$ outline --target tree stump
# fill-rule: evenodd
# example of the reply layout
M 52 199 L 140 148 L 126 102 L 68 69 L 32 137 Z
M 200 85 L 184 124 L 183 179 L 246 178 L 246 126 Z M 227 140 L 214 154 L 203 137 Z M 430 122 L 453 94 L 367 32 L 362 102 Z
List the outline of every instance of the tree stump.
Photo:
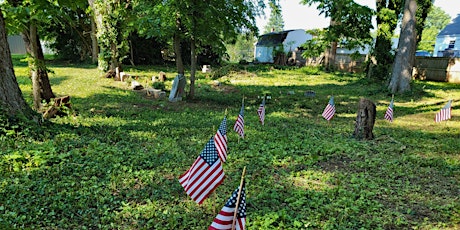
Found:
M 367 99 L 360 99 L 355 126 L 355 129 L 353 135 L 356 138 L 360 140 L 363 139 L 370 140 L 374 138 L 373 131 L 376 115 L 376 105 L 371 101 Z
M 43 118 L 48 119 L 53 118 L 57 116 L 61 116 L 66 115 L 68 114 L 64 111 L 64 107 L 68 108 L 66 109 L 71 109 L 70 96 L 63 96 L 65 97 L 54 98 L 54 104 L 45 111 L 43 115 Z

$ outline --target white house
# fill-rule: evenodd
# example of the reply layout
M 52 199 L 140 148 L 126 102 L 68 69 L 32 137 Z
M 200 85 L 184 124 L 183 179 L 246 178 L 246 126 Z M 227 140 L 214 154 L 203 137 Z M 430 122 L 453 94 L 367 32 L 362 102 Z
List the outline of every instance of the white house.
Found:
M 460 14 L 437 35 L 433 55 L 435 57 L 460 57 Z
M 274 54 L 277 50 L 286 53 L 294 51 L 308 40 L 312 39 L 312 35 L 308 34 L 305 30 L 298 29 L 296 30 L 290 30 L 279 32 L 274 32 L 266 34 L 260 36 L 255 46 L 254 55 L 255 62 L 266 63 L 274 63 Z

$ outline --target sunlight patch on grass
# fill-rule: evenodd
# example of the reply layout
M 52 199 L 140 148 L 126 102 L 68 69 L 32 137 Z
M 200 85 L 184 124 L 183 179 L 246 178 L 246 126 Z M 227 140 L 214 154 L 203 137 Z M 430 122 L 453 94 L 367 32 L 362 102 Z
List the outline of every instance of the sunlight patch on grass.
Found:
M 305 189 L 317 191 L 322 191 L 330 189 L 334 187 L 334 186 L 327 182 L 329 181 L 334 177 L 333 173 L 322 172 L 314 170 L 303 170 L 305 171 L 298 172 L 294 175 L 290 175 L 287 179 L 288 180 L 295 186 Z
M 410 130 L 423 130 L 437 133 L 441 132 L 445 132 L 445 128 L 450 129 L 448 128 L 460 129 L 460 123 L 450 120 L 439 122 L 434 122 L 435 113 L 418 113 L 416 114 L 411 114 L 403 116 L 399 116 L 394 119 L 394 124 Z

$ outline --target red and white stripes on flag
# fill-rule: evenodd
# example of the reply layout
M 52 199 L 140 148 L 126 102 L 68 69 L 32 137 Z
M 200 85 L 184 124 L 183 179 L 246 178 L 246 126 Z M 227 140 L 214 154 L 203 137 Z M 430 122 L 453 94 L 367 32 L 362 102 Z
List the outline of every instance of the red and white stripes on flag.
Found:
M 334 115 L 336 110 L 335 109 L 334 98 L 332 95 L 329 101 L 322 114 L 323 118 L 324 118 L 329 121 L 330 120 L 332 119 Z
M 439 122 L 450 119 L 451 117 L 451 109 L 452 111 L 451 103 L 452 105 L 452 100 L 449 100 L 447 104 L 436 114 L 435 118 L 435 122 Z
M 218 154 L 222 161 L 223 162 L 225 162 L 227 157 L 227 147 L 228 149 L 227 142 L 227 120 L 225 116 L 219 127 L 214 137 L 214 139 L 216 147 Z
M 211 138 L 206 145 L 204 149 L 198 157 L 190 168 L 184 174 L 179 177 L 179 181 L 182 186 L 185 190 L 188 195 L 196 202 L 200 204 L 222 183 L 225 175 L 223 170 L 221 161 L 218 155 L 213 138 Z
M 265 96 L 264 96 L 262 104 L 260 105 L 257 111 L 259 118 L 260 121 L 262 125 L 264 125 L 265 113 Z
M 208 229 L 209 230 L 230 230 L 232 227 L 235 210 L 237 210 L 235 225 L 235 229 L 240 230 L 244 230 L 246 223 L 246 200 L 245 187 L 243 183 L 239 204 L 237 209 L 235 208 L 236 206 L 239 189 L 239 187 L 234 191 L 232 195 L 216 217 Z
M 394 104 L 394 100 L 392 99 L 389 106 L 386 111 L 384 117 L 387 120 L 391 122 L 393 121 L 393 112 Z
M 242 104 L 242 106 L 238 115 L 237 119 L 233 128 L 243 139 L 244 137 L 244 104 Z

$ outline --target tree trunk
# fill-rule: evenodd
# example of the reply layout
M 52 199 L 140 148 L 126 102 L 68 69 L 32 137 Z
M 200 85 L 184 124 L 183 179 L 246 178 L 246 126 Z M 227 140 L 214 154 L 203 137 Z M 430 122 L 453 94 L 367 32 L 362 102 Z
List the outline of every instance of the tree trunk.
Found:
M 338 45 L 337 41 L 333 41 L 330 45 L 330 48 L 327 49 L 325 53 L 325 67 L 326 71 L 331 71 L 335 70 L 335 61 L 337 49 L 337 45 Z M 330 27 L 335 26 L 336 24 L 336 23 L 331 17 L 330 23 Z
M 92 14 L 90 15 L 91 23 L 91 35 L 90 33 L 92 44 L 91 42 L 92 50 L 92 63 L 95 64 L 97 63 L 98 59 L 99 50 L 97 38 L 96 34 L 97 32 L 95 18 L 94 14 Z
M 176 31 L 176 32 L 174 35 L 174 45 L 175 57 L 175 61 L 178 75 L 179 74 L 180 74 L 184 75 L 185 69 L 184 71 L 184 66 L 182 58 L 181 40 L 180 35 L 179 36 L 180 31 Z
M 191 64 L 190 83 L 190 90 L 189 95 L 190 99 L 192 99 L 194 98 L 195 90 L 194 83 L 195 85 L 195 75 L 197 67 L 197 63 L 196 46 L 196 42 L 194 38 L 192 36 L 191 41 Z
M 33 118 L 33 112 L 27 104 L 22 96 L 22 94 L 17 82 L 14 72 L 9 46 L 7 40 L 3 15 L 3 14 L 0 8 L 0 113 L 10 116 L 16 116 L 20 114 L 25 116 L 27 118 Z
M 412 70 L 415 56 L 416 32 L 416 22 L 415 13 L 417 8 L 417 4 L 416 0 L 406 0 L 405 3 L 404 13 L 402 21 L 401 32 L 400 36 L 394 64 L 390 83 L 388 89 L 393 93 L 402 93 L 410 90 L 410 84 L 412 77 Z
M 335 61 L 337 49 L 337 42 L 335 41 L 333 42 L 331 42 L 331 46 L 326 52 L 326 70 L 329 71 L 334 71 L 335 69 Z
M 44 55 L 40 40 L 38 34 L 36 35 L 37 53 L 37 59 L 39 60 L 40 66 L 38 73 L 39 77 L 40 89 L 40 93 L 42 100 L 44 100 L 48 102 L 50 102 L 52 98 L 55 98 L 55 94 L 53 93 L 49 79 L 48 72 L 46 68 L 45 58 Z
M 23 31 L 22 37 L 25 43 L 27 52 L 31 57 L 33 61 L 29 61 L 29 67 L 31 70 L 31 74 L 33 93 L 33 106 L 36 111 L 40 110 L 42 101 L 50 102 L 55 96 L 52 91 L 47 72 L 45 62 L 44 54 L 42 49 L 37 31 L 37 27 L 32 21 L 28 30 Z
M 38 57 L 37 43 L 35 37 L 37 33 L 36 28 L 37 30 L 37 26 L 30 25 L 29 30 L 29 35 L 28 33 L 30 43 L 29 44 L 30 49 L 29 47 L 31 57 L 33 60 L 29 62 L 29 67 L 31 70 L 32 91 L 33 93 L 33 108 L 38 111 L 40 110 L 41 106 L 40 84 L 38 70 L 39 72 L 38 62 L 37 55 Z

